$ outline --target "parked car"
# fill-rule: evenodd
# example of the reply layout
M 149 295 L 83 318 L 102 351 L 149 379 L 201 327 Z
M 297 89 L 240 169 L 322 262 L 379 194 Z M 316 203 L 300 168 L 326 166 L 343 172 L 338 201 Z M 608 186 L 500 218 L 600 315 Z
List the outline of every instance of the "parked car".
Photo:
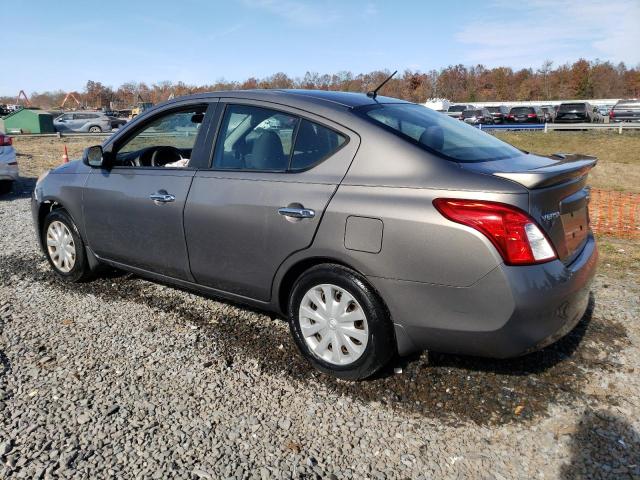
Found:
M 0 194 L 10 191 L 12 186 L 13 182 L 17 180 L 19 176 L 18 164 L 17 162 L 15 149 L 12 145 L 12 138 L 4 134 L 0 133 Z
M 506 123 L 507 117 L 509 113 L 509 107 L 503 105 L 497 106 L 486 107 L 493 117 L 494 123 L 500 124 Z
M 556 112 L 553 106 L 544 106 L 540 107 L 544 115 L 544 119 L 546 123 L 553 123 L 555 119 L 556 113 Z
M 446 115 L 454 118 L 459 118 L 464 111 L 467 110 L 475 108 L 471 105 L 463 104 L 460 104 L 450 105 L 446 113 Z
M 557 112 L 555 122 L 558 123 L 596 123 L 602 120 L 597 110 L 597 107 L 593 107 L 589 102 L 575 102 L 571 103 L 561 103 Z
M 466 110 L 461 114 L 460 119 L 467 123 L 476 125 L 485 124 L 494 124 L 493 116 L 491 114 L 486 108 Z
M 102 112 L 67 112 L 54 119 L 54 128 L 59 132 L 88 132 L 92 133 L 107 132 L 111 131 L 112 127 L 112 120 Z
M 520 106 L 511 108 L 506 120 L 510 123 L 544 123 L 544 113 L 540 107 L 536 106 Z
M 100 265 L 108 265 L 204 294 L 245 304 L 287 317 L 294 340 L 304 356 L 319 370 L 346 379 L 364 379 L 382 368 L 396 352 L 402 356 L 420 349 L 504 358 L 520 355 L 552 343 L 572 329 L 586 311 L 598 253 L 589 226 L 587 176 L 597 159 L 579 155 L 536 156 L 522 151 L 471 126 L 424 107 L 389 97 L 332 91 L 272 90 L 219 92 L 182 97 L 159 105 L 136 118 L 101 144 L 87 149 L 82 159 L 57 167 L 37 181 L 32 200 L 33 221 L 45 255 L 56 276 L 67 282 L 88 280 Z M 158 124 L 176 125 L 176 131 L 156 134 Z
M 636 99 L 630 99 L 628 100 L 621 100 L 616 103 L 610 111 L 609 116 L 611 122 L 640 122 L 640 100 Z

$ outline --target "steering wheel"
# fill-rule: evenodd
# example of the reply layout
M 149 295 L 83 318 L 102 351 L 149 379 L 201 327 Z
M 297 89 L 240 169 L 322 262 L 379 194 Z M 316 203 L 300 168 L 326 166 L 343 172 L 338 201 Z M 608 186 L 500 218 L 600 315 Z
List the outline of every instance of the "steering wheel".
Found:
M 180 150 L 172 146 L 161 146 L 154 150 L 150 160 L 151 166 L 156 167 L 161 167 L 169 163 L 174 162 L 183 158 Z

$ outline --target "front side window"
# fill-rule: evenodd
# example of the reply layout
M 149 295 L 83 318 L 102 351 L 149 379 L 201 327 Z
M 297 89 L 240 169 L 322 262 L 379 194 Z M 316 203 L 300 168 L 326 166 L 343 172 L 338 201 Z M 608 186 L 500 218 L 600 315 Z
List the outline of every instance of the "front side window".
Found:
M 430 151 L 451 160 L 462 162 L 476 162 L 502 159 L 521 155 L 520 151 L 514 147 L 474 127 L 450 117 L 416 104 L 382 104 L 373 106 L 362 107 L 356 111 L 375 124 L 383 128 L 390 130 L 409 141 Z
M 158 167 L 187 167 L 206 111 L 206 106 L 197 106 L 163 114 L 153 119 L 116 149 L 115 162 L 117 166 Z

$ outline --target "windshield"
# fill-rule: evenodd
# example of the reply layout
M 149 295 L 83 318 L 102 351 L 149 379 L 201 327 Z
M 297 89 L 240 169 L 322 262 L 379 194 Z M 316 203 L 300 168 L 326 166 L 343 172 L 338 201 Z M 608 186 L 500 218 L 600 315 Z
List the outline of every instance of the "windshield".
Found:
M 423 148 L 451 160 L 462 162 L 477 162 L 509 158 L 521 155 L 519 150 L 476 128 L 465 123 L 422 106 L 413 104 L 381 104 L 362 108 L 356 110 L 373 123 L 394 133 Z
M 587 106 L 583 103 L 569 103 L 565 104 L 561 104 L 559 110 L 560 112 L 577 111 L 584 111 L 586 107 Z

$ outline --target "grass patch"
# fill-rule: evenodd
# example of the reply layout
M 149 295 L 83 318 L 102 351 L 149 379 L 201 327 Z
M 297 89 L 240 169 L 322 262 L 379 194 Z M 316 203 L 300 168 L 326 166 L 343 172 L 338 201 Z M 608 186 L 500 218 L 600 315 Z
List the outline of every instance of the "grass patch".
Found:
M 621 135 L 614 131 L 590 131 L 574 132 L 570 131 L 536 132 L 496 132 L 495 136 L 517 147 L 527 151 L 544 155 L 555 153 L 576 153 L 593 155 L 599 158 L 598 166 L 591 172 L 589 183 L 595 188 L 640 193 L 640 132 L 625 132 Z
M 630 240 L 616 239 L 608 237 L 600 237 L 597 239 L 600 257 L 599 263 L 599 272 L 617 278 L 632 277 L 637 279 L 640 274 L 640 240 Z

